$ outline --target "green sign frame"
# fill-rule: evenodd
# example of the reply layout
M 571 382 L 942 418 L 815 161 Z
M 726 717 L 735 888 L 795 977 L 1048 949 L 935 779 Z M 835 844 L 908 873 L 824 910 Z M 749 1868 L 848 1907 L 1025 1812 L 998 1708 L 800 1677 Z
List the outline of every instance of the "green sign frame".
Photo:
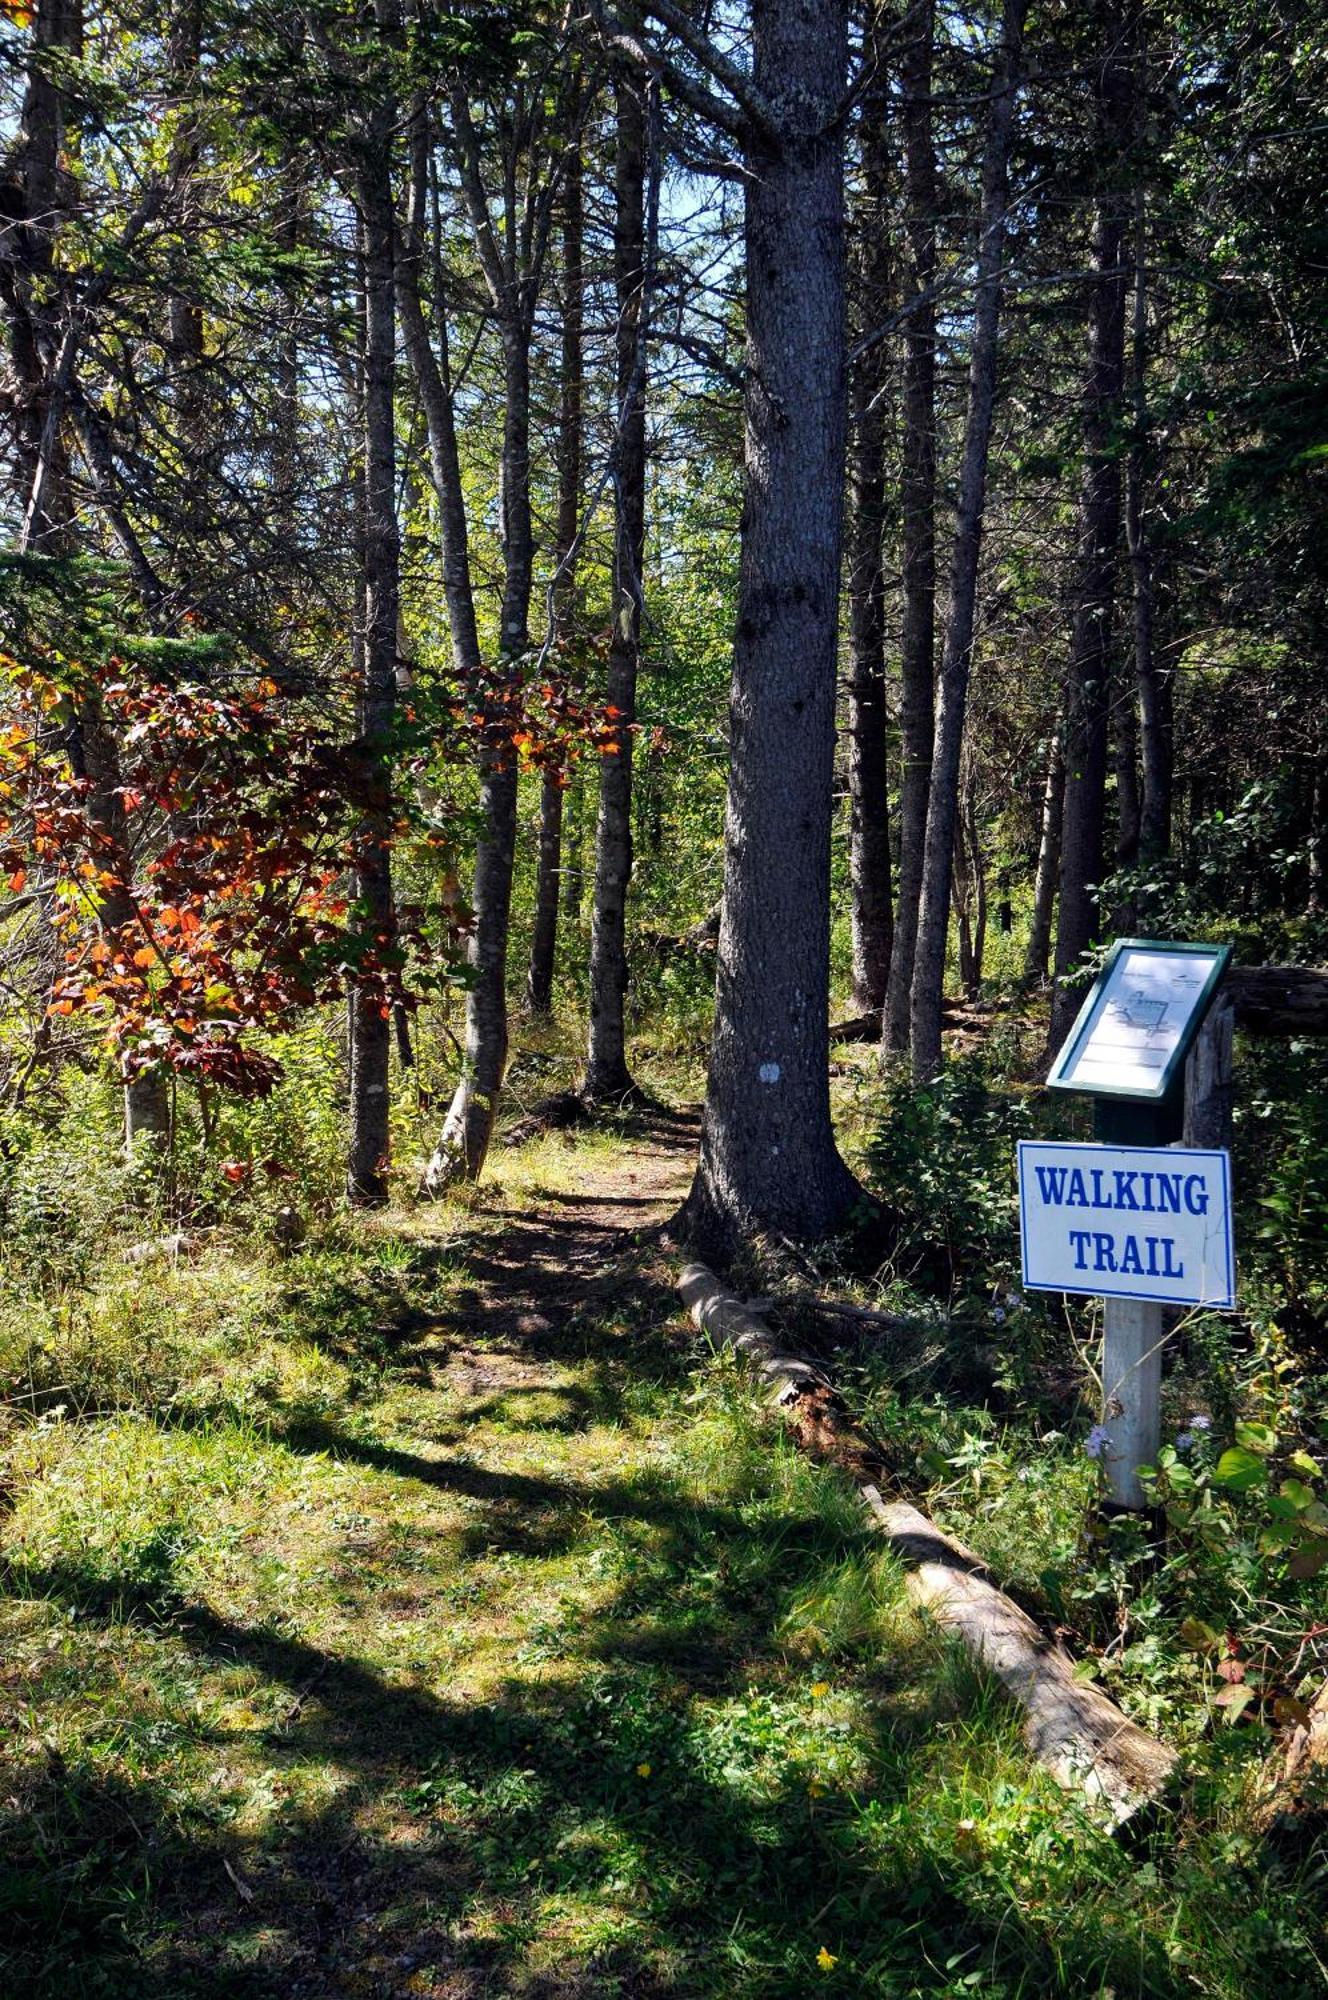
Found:
M 1154 1106 L 1167 1099 L 1178 1079 L 1233 954 L 1231 945 L 1125 938 L 1115 942 L 1047 1076 L 1047 1087 L 1097 1097 L 1125 1099 Z M 1075 1072 L 1106 1007 L 1121 959 L 1127 952 L 1192 957 L 1210 962 L 1202 985 L 1192 1001 L 1176 1042 L 1151 1087 L 1142 1088 L 1136 1083 L 1077 1080 Z

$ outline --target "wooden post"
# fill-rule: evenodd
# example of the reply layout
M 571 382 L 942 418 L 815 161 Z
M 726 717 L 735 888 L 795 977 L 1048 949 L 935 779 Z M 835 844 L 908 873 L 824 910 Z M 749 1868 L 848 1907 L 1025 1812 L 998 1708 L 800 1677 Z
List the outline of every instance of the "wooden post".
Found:
M 1160 1440 L 1160 1394 L 1163 1307 L 1154 1302 L 1108 1296 L 1104 1301 L 1103 1410 L 1101 1429 L 1105 1434 L 1102 1459 L 1113 1504 L 1123 1509 L 1142 1510 L 1148 1505 L 1136 1468 L 1156 1464 Z
M 1236 1006 L 1226 989 L 1219 989 L 1187 1059 L 1185 1081 L 1185 1115 L 1183 1143 L 1190 1148 L 1229 1149 L 1233 1139 L 1233 1045 Z

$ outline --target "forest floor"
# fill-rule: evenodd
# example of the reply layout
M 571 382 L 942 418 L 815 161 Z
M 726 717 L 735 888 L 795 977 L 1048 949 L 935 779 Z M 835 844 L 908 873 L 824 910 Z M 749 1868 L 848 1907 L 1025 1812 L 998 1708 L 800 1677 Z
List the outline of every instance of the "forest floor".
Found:
M 1036 1995 L 1310 1993 L 1317 1961 L 1270 1879 L 1247 1883 L 1229 1819 L 1202 1836 L 1227 1841 L 1222 1862 L 1164 1828 L 1139 1845 L 1112 1839 L 1029 1763 L 1002 1699 L 907 1609 L 896 1568 L 836 1475 L 795 1456 L 728 1363 L 700 1352 L 672 1293 L 677 1257 L 659 1233 L 690 1177 L 696 1125 L 678 1113 L 632 1129 L 554 1134 L 495 1156 L 489 1184 L 464 1203 L 329 1220 L 295 1257 L 221 1234 L 174 1262 L 127 1264 L 115 1252 L 47 1318 L 47 1387 L 6 1442 L 0 1668 L 0 1991 L 12 1996 L 241 1996 L 573 2000 L 573 1996 Z

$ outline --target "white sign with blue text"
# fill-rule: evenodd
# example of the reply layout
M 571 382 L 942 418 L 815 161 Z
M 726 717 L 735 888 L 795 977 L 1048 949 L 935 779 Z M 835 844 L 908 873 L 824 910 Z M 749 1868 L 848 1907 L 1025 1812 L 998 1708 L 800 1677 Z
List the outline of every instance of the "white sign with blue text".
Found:
M 1018 1150 L 1023 1282 L 1030 1289 L 1133 1298 L 1180 1305 L 1229 1307 L 1235 1304 L 1229 1156 L 1226 1151 L 1021 1141 Z

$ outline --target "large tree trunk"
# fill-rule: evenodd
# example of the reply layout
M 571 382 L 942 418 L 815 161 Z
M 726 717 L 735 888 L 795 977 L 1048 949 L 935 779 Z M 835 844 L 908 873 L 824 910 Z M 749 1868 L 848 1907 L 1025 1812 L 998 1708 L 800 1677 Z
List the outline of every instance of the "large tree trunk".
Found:
M 561 672 L 567 670 L 566 654 L 574 633 L 577 606 L 576 551 L 581 495 L 583 398 L 583 187 L 580 136 L 569 148 L 563 191 L 562 338 L 558 451 L 558 498 L 553 609 Z M 565 767 L 561 763 L 547 767 L 542 776 L 533 929 L 527 980 L 527 1001 L 533 1015 L 547 1015 L 551 1009 L 556 955 L 562 861 Z
M 438 504 L 443 586 L 453 664 L 463 682 L 477 682 L 482 669 L 469 550 L 469 539 L 451 383 L 446 296 L 441 268 L 433 269 L 433 318 L 437 352 L 431 339 L 421 294 L 429 183 L 429 138 L 424 108 L 418 104 L 413 111 L 411 142 L 412 168 L 408 204 L 396 271 L 398 303 L 406 353 L 425 417 L 432 480 Z
M 747 285 L 746 489 L 731 700 L 723 914 L 718 948 L 716 1004 L 700 1165 L 684 1218 L 697 1239 L 731 1243 L 744 1228 L 819 1238 L 842 1224 L 859 1191 L 836 1150 L 829 1101 L 828 983 L 830 842 L 835 731 L 836 634 L 844 475 L 845 367 L 842 143 L 837 127 L 846 63 L 846 0 L 754 0 L 753 39 L 755 84 L 778 120 L 778 130 L 749 135 L 745 150 Z
M 626 1061 L 625 1004 L 627 981 L 625 909 L 632 864 L 631 800 L 645 533 L 646 384 L 650 265 L 646 211 L 646 120 L 636 82 L 626 78 L 617 84 L 614 254 L 617 313 L 615 380 L 619 417 L 614 449 L 616 512 L 612 623 L 607 680 L 608 739 L 601 752 L 591 937 L 588 1058 L 582 1094 L 591 1102 L 622 1101 L 636 1090 Z M 651 163 L 651 206 L 656 200 L 657 175 Z
M 977 292 L 971 343 L 968 397 L 947 622 L 936 722 L 910 1014 L 912 1067 L 920 1081 L 935 1075 L 941 1065 L 941 1009 L 958 803 L 958 787 L 975 628 L 978 571 L 985 509 L 987 463 L 995 399 L 998 332 L 1008 193 L 1008 162 L 1014 122 L 1025 0 L 1005 0 L 985 147 L 977 261 Z
M 860 117 L 862 188 L 852 260 L 853 292 L 859 330 L 871 339 L 853 371 L 848 487 L 847 570 L 849 607 L 848 782 L 850 801 L 850 869 L 854 1004 L 859 1011 L 879 1011 L 884 1005 L 892 945 L 892 903 L 889 816 L 885 647 L 885 589 L 882 546 L 885 518 L 885 469 L 887 344 L 878 331 L 888 309 L 891 273 L 887 222 L 889 185 L 884 13 L 874 3 L 867 31 L 868 57 L 877 63 L 877 82 L 864 98 Z
M 936 413 L 935 409 L 936 309 L 935 303 L 937 190 L 931 102 L 935 14 L 934 0 L 918 0 L 907 16 L 901 72 L 906 208 L 912 287 L 905 336 L 901 509 L 902 601 L 900 725 L 899 868 L 894 934 L 882 1040 L 887 1051 L 902 1055 L 909 1046 L 910 1005 L 931 775 L 934 723 Z
M 1084 462 L 1078 514 L 1077 584 L 1066 698 L 1066 770 L 1051 1042 L 1057 1047 L 1069 1028 L 1083 994 L 1069 982 L 1098 935 L 1097 889 L 1103 879 L 1111 640 L 1121 508 L 1121 478 L 1117 442 L 1123 384 L 1126 275 L 1123 261 L 1130 204 L 1122 170 L 1129 139 L 1132 89 L 1128 14 L 1134 0 L 1102 0 L 1097 78 L 1097 138 L 1099 189 L 1093 236 L 1087 372 L 1083 398 Z
M 365 797 L 358 838 L 355 877 L 357 923 L 375 963 L 352 983 L 350 1010 L 350 1132 L 346 1195 L 356 1205 L 380 1205 L 386 1200 L 390 1136 L 390 1003 L 382 970 L 394 947 L 395 922 L 391 864 L 392 799 L 388 748 L 395 700 L 399 591 L 399 542 L 395 488 L 395 231 L 390 172 L 396 104 L 383 83 L 365 118 L 357 186 L 363 269 L 364 325 L 362 408 L 364 462 L 362 536 L 363 665 L 358 700 L 358 730 L 364 758 Z M 376 20 L 381 35 L 395 28 L 395 0 L 376 0 Z

